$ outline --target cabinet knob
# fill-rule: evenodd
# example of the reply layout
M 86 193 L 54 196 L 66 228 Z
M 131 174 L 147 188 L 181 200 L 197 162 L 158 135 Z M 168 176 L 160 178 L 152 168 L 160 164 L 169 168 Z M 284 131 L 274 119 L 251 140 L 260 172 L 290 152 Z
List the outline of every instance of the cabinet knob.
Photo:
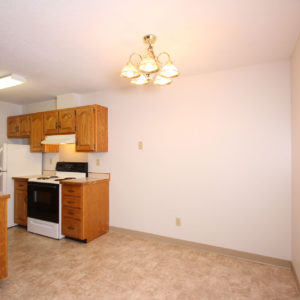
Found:
M 67 201 L 67 203 L 71 204 L 75 203 L 75 201 Z
M 70 230 L 74 230 L 75 228 L 72 226 L 71 226 L 66 227 Z
M 74 215 L 74 212 L 70 211 L 68 211 L 69 216 L 70 215 Z
M 73 190 L 68 190 L 68 192 L 72 193 L 73 192 L 75 191 Z

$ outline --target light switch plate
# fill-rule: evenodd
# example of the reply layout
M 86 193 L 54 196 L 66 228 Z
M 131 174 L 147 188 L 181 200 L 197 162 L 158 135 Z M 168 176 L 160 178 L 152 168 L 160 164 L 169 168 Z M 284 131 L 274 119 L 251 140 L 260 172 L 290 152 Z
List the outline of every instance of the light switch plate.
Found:
M 100 159 L 96 159 L 96 165 L 99 166 L 100 166 Z

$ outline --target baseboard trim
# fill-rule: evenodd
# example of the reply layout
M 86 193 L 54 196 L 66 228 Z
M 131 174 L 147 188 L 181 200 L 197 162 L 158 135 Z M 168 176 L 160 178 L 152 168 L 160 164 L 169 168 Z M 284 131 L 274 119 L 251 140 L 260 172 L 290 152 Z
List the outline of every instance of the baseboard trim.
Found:
M 230 249 L 215 246 L 194 242 L 162 236 L 148 233 L 144 232 L 121 228 L 112 226 L 111 225 L 109 231 L 117 233 L 131 235 L 143 238 L 155 240 L 165 242 L 171 244 L 177 245 L 213 252 L 227 256 L 231 256 L 242 259 L 260 263 L 278 266 L 290 269 L 292 265 L 290 261 L 256 254 Z
M 293 263 L 291 263 L 291 269 L 297 285 L 298 290 L 300 293 L 300 282 L 294 267 Z

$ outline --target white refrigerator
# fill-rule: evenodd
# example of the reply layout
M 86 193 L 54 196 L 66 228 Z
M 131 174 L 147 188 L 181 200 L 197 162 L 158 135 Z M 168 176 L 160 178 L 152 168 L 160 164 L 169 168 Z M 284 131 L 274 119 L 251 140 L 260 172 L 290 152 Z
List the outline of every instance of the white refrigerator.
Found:
M 6 194 L 10 194 L 10 199 L 8 199 L 7 208 L 7 226 L 11 227 L 17 224 L 14 223 L 14 182 L 12 178 L 16 176 L 33 175 L 38 175 L 42 174 L 42 153 L 30 153 L 30 145 L 9 144 L 5 144 L 0 145 L 0 192 Z

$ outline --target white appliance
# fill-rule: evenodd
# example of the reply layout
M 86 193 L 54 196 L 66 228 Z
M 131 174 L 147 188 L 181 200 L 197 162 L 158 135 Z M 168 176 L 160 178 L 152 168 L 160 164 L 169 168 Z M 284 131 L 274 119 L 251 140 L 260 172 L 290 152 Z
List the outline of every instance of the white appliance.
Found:
M 14 223 L 14 182 L 12 178 L 16 176 L 35 175 L 42 173 L 42 153 L 34 153 L 30 152 L 30 145 L 9 144 L 3 143 L 5 144 L 0 145 L 0 191 L 6 194 L 10 194 L 10 198 L 8 199 L 7 210 L 7 226 L 11 227 L 17 224 Z
M 58 162 L 56 166 L 56 174 L 52 176 L 41 176 L 29 179 L 28 184 L 28 207 L 27 230 L 30 232 L 46 236 L 57 239 L 61 239 L 64 237 L 61 233 L 62 206 L 61 193 L 61 181 L 79 178 L 85 178 L 88 174 L 88 163 L 72 162 Z

